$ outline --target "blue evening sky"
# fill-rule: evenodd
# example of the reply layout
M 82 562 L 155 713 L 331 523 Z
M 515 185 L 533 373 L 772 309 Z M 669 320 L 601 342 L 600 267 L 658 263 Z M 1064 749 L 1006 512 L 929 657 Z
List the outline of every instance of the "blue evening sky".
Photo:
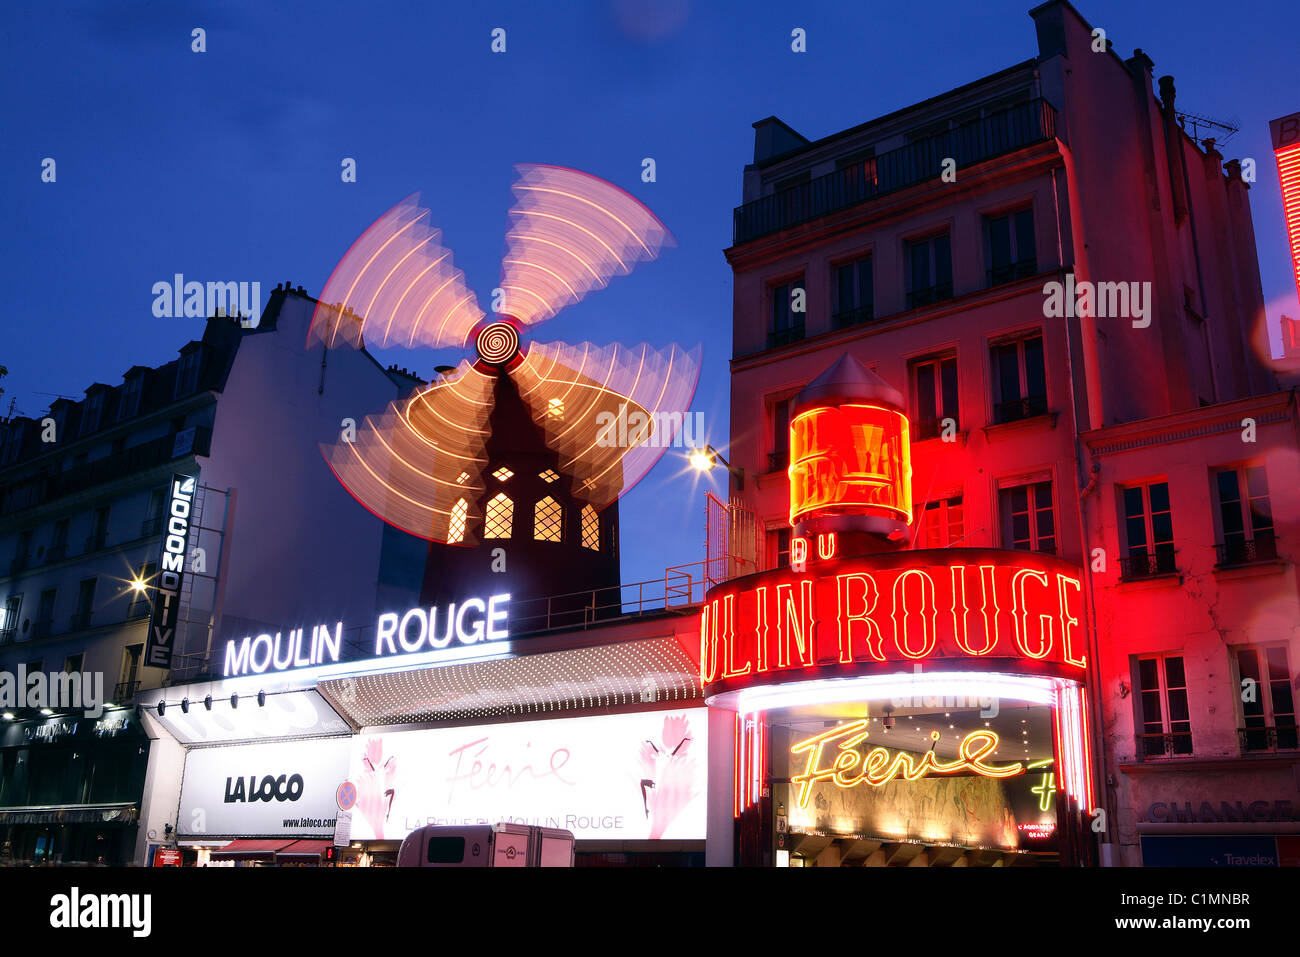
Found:
M 540 340 L 703 343 L 705 368 L 695 402 L 714 445 L 727 441 L 731 281 L 724 257 L 755 121 L 773 113 L 810 138 L 822 137 L 1000 70 L 1037 53 L 1029 0 L 938 0 L 921 3 L 703 2 L 696 0 L 474 3 L 192 2 L 37 3 L 6 0 L 1 9 L 0 219 L 6 238 L 0 363 L 9 368 L 1 410 L 39 416 L 57 393 L 77 398 L 95 380 L 116 384 L 130 365 L 163 363 L 202 330 L 202 320 L 153 318 L 151 285 L 178 272 L 193 280 L 261 280 L 263 295 L 285 278 L 317 295 L 341 255 L 368 224 L 397 201 L 418 190 L 484 305 L 497 281 L 514 162 L 571 166 L 608 179 L 645 201 L 675 234 L 677 246 L 539 328 Z M 1259 168 L 1252 204 L 1270 324 L 1297 306 L 1266 122 L 1300 108 L 1295 78 L 1300 6 L 1288 0 L 1233 6 L 1207 0 L 1082 0 L 1078 8 L 1127 58 L 1139 46 L 1176 81 L 1181 108 L 1241 124 L 1224 157 L 1255 157 Z M 624 581 L 661 578 L 664 566 L 703 558 L 705 481 L 685 472 L 680 454 L 671 452 L 621 504 Z M 444 356 L 382 354 L 428 377 Z M 343 157 L 357 159 L 358 183 L 339 181 Z M 507 53 L 490 53 L 490 32 L 506 29 Z M 206 29 L 207 53 L 190 52 L 193 27 Z M 808 53 L 790 52 L 794 27 L 806 29 Z M 40 182 L 44 157 L 57 161 L 57 183 Z M 657 183 L 640 181 L 644 157 L 657 161 Z

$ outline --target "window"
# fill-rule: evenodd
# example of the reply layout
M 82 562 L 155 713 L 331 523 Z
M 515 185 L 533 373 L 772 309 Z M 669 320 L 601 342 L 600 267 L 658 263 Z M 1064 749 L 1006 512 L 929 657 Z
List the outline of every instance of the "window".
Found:
M 833 317 L 834 328 L 840 329 L 871 320 L 874 316 L 873 259 L 867 257 L 835 268 L 835 309 Z
M 97 388 L 95 392 L 87 396 L 83 404 L 80 428 L 80 435 L 85 436 L 98 429 L 102 415 L 103 401 L 103 390 Z
M 51 545 L 47 553 L 47 560 L 53 562 L 61 560 L 66 557 L 70 525 L 70 520 L 64 518 L 55 524 Z
M 1192 740 L 1190 732 L 1190 715 L 1184 662 L 1182 656 L 1164 656 L 1139 659 L 1136 664 L 1138 693 L 1136 705 L 1140 709 L 1137 751 L 1139 760 L 1172 755 L 1187 755 L 1192 753 Z
M 66 656 L 63 668 L 63 673 L 68 674 L 82 671 L 84 662 L 84 653 Z
M 774 568 L 788 567 L 790 559 L 790 550 L 791 532 L 789 528 L 779 528 L 768 533 L 769 567 Z
M 1037 274 L 1037 266 L 1032 209 L 1027 208 L 1013 212 L 991 217 L 985 217 L 984 224 L 988 284 L 990 287 Z
M 114 695 L 114 701 L 129 700 L 134 694 L 138 687 L 137 677 L 141 655 L 143 650 L 143 644 L 133 644 L 125 647 L 123 653 L 123 661 L 121 679 Z
M 536 503 L 534 511 L 534 540 L 560 542 L 562 538 L 562 505 L 551 496 L 546 496 Z
M 92 577 L 80 581 L 76 607 L 76 611 L 73 616 L 71 626 L 73 630 L 88 628 L 93 611 L 94 597 L 97 579 Z
M 499 493 L 488 501 L 486 511 L 484 537 L 489 539 L 500 538 L 510 538 L 512 533 L 513 509 L 513 501 L 503 493 Z
M 1003 547 L 1045 552 L 1054 554 L 1056 550 L 1051 481 L 1030 484 L 1000 489 L 1000 503 Z
M 85 552 L 91 552 L 105 548 L 107 539 L 110 509 L 107 505 L 96 510 L 93 534 L 86 539 Z
M 197 390 L 198 377 L 202 352 L 202 346 L 196 346 L 183 354 L 178 364 L 176 380 L 175 397 L 179 398 L 189 395 Z
M 1215 484 L 1219 508 L 1219 530 L 1222 542 L 1218 546 L 1218 561 L 1220 565 L 1235 565 L 1277 558 L 1275 535 L 1266 474 L 1264 466 L 1245 466 L 1239 468 L 1220 470 L 1215 475 Z
M 1243 647 L 1236 650 L 1238 678 L 1237 686 L 1241 691 L 1243 726 L 1239 730 L 1239 742 L 1243 752 L 1296 750 L 1298 745 L 1295 707 L 1286 645 L 1275 645 L 1264 647 Z
M 135 416 L 139 410 L 144 378 L 143 374 L 135 374 L 126 379 L 121 390 L 118 417 L 119 421 Z
M 504 466 L 503 466 L 496 469 L 491 475 L 499 482 L 504 482 L 513 476 L 513 471 Z
M 584 505 L 581 511 L 581 544 L 586 548 L 598 551 L 600 542 L 599 514 L 593 505 Z
M 1168 483 L 1159 482 L 1120 489 L 1126 556 L 1121 559 L 1121 576 L 1124 581 L 1176 572 Z
M 790 281 L 771 288 L 771 321 L 768 343 L 769 348 L 777 347 L 802 340 L 805 333 L 806 293 L 803 277 Z
M 142 537 L 150 537 L 160 534 L 162 527 L 166 496 L 166 489 L 160 488 L 151 490 L 145 518 L 142 524 Z
M 468 503 L 466 499 L 462 498 L 455 503 L 451 511 L 449 520 L 448 543 L 459 543 L 464 541 L 466 529 L 468 509 Z
M 1018 340 L 996 343 L 991 348 L 994 388 L 994 423 L 1011 422 L 1047 413 L 1047 407 L 1042 335 L 1034 335 Z
M 14 595 L 7 598 L 3 610 L 3 615 L 0 619 L 0 644 L 15 640 L 20 616 L 22 599 L 22 595 Z
M 907 310 L 952 298 L 953 294 L 950 239 L 947 232 L 921 240 L 907 243 L 905 251 L 905 266 L 907 273 Z
M 560 479 L 558 473 L 551 469 L 547 469 L 540 473 L 538 477 L 547 484 L 552 484 Z
M 789 463 L 789 432 L 791 399 L 786 398 L 773 403 L 772 408 L 772 430 L 773 440 L 772 447 L 773 451 L 769 455 L 769 472 L 774 472 L 786 469 Z
M 964 512 L 962 495 L 957 495 L 935 501 L 928 502 L 916 509 L 917 528 L 913 538 L 915 548 L 943 548 L 955 546 L 964 539 Z
M 954 431 L 960 427 L 958 408 L 957 367 L 955 353 L 915 360 L 911 365 L 914 402 L 914 420 L 917 432 L 916 437 L 918 441 L 936 437 L 944 433 L 944 419 L 951 419 Z
M 34 624 L 33 637 L 38 638 L 48 635 L 52 632 L 52 626 L 57 589 L 46 589 L 41 592 L 39 597 L 37 618 Z

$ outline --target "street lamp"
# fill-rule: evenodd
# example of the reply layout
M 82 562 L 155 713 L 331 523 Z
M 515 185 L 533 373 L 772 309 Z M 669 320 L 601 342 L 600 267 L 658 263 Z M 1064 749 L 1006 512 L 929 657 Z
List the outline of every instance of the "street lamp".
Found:
M 716 464 L 721 463 L 737 479 L 737 489 L 744 489 L 744 470 L 733 466 L 719 452 L 710 445 L 691 450 L 688 457 L 691 466 L 701 472 L 710 472 Z

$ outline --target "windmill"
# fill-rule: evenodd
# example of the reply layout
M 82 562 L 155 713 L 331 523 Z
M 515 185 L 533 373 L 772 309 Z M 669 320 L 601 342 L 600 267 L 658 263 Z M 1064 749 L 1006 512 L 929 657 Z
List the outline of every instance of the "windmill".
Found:
M 595 176 L 555 166 L 519 165 L 499 285 L 493 292 L 493 314 L 484 313 L 416 196 L 400 202 L 376 221 L 345 254 L 324 289 L 307 340 L 331 348 L 385 347 L 463 349 L 471 353 L 434 381 L 359 424 L 354 440 L 321 447 L 328 464 L 350 494 L 385 522 L 431 542 L 424 592 L 468 559 L 462 549 L 511 543 L 511 561 L 531 556 L 536 578 L 567 564 L 573 589 L 617 584 L 616 501 L 647 473 L 672 441 L 693 396 L 700 369 L 699 349 L 533 341 L 534 327 L 660 252 L 673 239 L 659 220 L 634 197 Z

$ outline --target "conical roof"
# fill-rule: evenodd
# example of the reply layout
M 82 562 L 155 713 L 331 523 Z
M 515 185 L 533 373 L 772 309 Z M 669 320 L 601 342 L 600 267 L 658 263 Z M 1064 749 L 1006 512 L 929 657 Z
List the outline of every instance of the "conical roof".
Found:
M 791 418 L 811 408 L 851 403 L 866 403 L 884 406 L 902 412 L 906 412 L 904 396 L 888 382 L 866 367 L 852 355 L 845 354 L 804 388 L 794 399 L 791 410 Z

